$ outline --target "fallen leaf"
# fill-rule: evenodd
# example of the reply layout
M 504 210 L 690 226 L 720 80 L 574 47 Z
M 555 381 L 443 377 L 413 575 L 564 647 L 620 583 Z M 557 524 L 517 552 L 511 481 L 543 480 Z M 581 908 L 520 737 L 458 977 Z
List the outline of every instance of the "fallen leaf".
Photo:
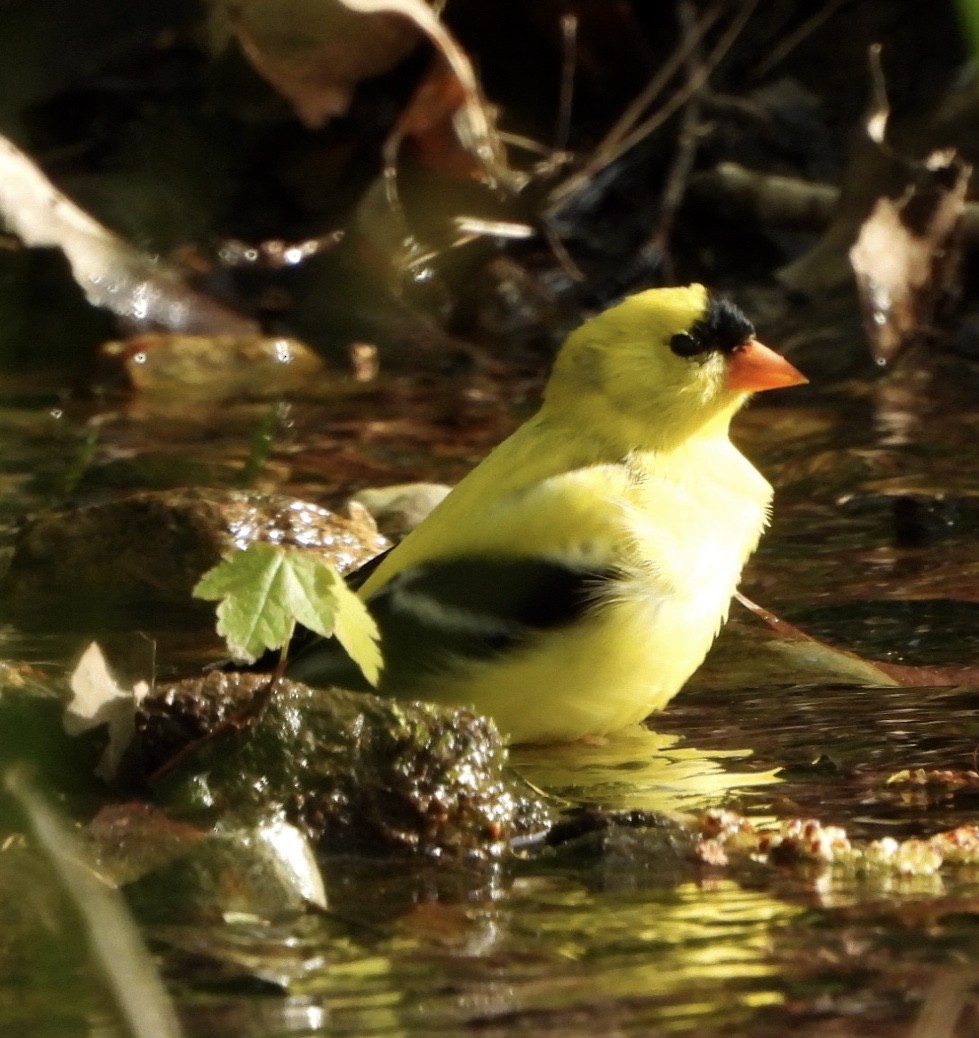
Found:
M 74 277 L 92 305 L 105 308 L 140 325 L 152 325 L 186 333 L 247 335 L 257 333 L 257 325 L 189 287 L 177 270 L 145 254 L 105 228 L 54 187 L 37 165 L 8 139 L 0 135 L 0 219 L 29 247 L 55 247 L 64 253 Z
M 411 22 L 392 14 L 376 16 L 357 13 L 335 0 L 212 0 L 212 33 L 222 36 L 221 23 L 228 23 L 246 58 L 263 78 L 290 102 L 300 120 L 310 129 L 319 129 L 334 117 L 346 113 L 358 82 L 390 70 L 416 47 L 420 35 Z
M 922 163 L 911 166 L 911 181 L 899 198 L 880 197 L 861 229 L 849 255 L 856 277 L 867 334 L 875 360 L 882 365 L 890 362 L 931 323 L 942 302 L 957 294 L 960 253 L 959 231 L 971 167 L 950 150 L 934 152 Z
M 93 641 L 84 652 L 69 680 L 73 697 L 66 707 L 63 722 L 66 733 L 74 737 L 103 724 L 108 727 L 108 743 L 95 769 L 95 775 L 110 782 L 116 775 L 119 765 L 135 734 L 135 710 L 150 691 L 147 682 L 137 682 L 131 690 L 121 687 L 109 671 L 107 663 L 98 644 Z
M 442 99 L 436 108 L 443 108 L 448 97 L 455 108 L 453 128 L 462 146 L 472 157 L 480 173 L 480 179 L 490 188 L 502 188 L 516 193 L 528 182 L 526 175 L 510 168 L 507 163 L 504 145 L 496 129 L 494 112 L 484 99 L 473 67 L 468 57 L 431 8 L 421 0 L 341 0 L 344 5 L 354 11 L 377 15 L 385 13 L 402 15 L 426 35 L 445 63 L 447 77 L 436 92 Z M 402 135 L 396 130 L 385 144 L 386 174 L 390 180 Z M 431 117 L 416 114 L 409 118 L 416 129 L 419 123 Z

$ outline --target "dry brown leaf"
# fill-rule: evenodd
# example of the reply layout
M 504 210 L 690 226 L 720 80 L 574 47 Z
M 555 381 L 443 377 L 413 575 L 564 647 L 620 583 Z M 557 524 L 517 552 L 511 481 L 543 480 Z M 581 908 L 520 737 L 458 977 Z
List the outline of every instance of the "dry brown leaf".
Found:
M 911 167 L 913 180 L 899 198 L 880 197 L 861 229 L 849 255 L 857 281 L 866 329 L 874 358 L 881 365 L 891 362 L 905 346 L 930 326 L 940 302 L 956 294 L 960 253 L 959 231 L 971 167 L 951 151 L 934 151 L 924 162 Z
M 410 21 L 391 13 L 361 14 L 335 0 L 212 0 L 212 30 L 223 21 L 228 22 L 244 53 L 258 73 L 291 103 L 301 121 L 311 129 L 321 128 L 334 116 L 345 114 L 358 81 L 389 71 L 413 49 L 421 35 Z
M 496 128 L 493 109 L 485 102 L 472 64 L 458 43 L 442 24 L 433 10 L 422 0 L 342 0 L 343 4 L 353 10 L 375 15 L 396 13 L 403 16 L 426 36 L 439 53 L 457 83 L 451 91 L 458 90 L 460 98 L 453 121 L 453 128 L 462 146 L 478 164 L 482 180 L 490 187 L 517 191 L 526 184 L 527 176 L 508 167 L 505 149 Z M 402 134 L 394 132 L 385 146 L 386 174 L 391 178 Z
M 399 138 L 410 140 L 422 165 L 447 175 L 461 179 L 474 178 L 479 175 L 480 168 L 475 156 L 462 145 L 454 126 L 457 115 L 466 102 L 466 95 L 457 77 L 444 61 L 436 61 L 401 114 L 394 130 L 394 135 Z
M 917 133 L 918 153 L 928 155 L 923 160 L 900 153 L 887 142 L 890 115 L 880 58 L 881 48 L 876 44 L 869 52 L 872 100 L 845 172 L 833 219 L 813 248 L 777 272 L 778 279 L 793 291 L 828 296 L 848 287 L 855 275 L 872 356 L 881 366 L 888 363 L 921 332 L 928 330 L 942 303 L 956 295 L 966 189 L 971 168 L 951 150 L 934 148 L 935 133 Z

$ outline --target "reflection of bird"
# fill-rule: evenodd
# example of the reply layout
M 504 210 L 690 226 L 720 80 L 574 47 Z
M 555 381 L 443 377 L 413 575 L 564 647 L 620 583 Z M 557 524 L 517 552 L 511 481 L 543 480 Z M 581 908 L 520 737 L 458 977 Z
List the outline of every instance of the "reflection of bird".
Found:
M 569 336 L 557 357 L 541 409 L 493 452 L 405 539 L 371 567 L 359 590 L 379 625 L 385 663 L 379 691 L 401 697 L 467 705 L 494 718 L 511 741 L 557 741 L 610 732 L 641 719 L 667 702 L 699 666 L 727 613 L 741 570 L 766 522 L 772 488 L 727 438 L 730 420 L 752 392 L 805 382 L 792 365 L 755 339 L 753 327 L 735 306 L 696 285 L 640 292 L 588 321 Z M 334 641 L 319 639 L 293 657 L 285 674 L 313 684 L 365 685 Z

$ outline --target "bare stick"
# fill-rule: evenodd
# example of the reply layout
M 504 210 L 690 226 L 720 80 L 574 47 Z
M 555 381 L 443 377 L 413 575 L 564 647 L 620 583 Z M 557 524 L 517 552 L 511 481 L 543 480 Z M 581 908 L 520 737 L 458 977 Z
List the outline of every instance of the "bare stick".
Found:
M 624 153 L 653 132 L 696 92 L 700 90 L 738 37 L 757 5 L 758 0 L 748 0 L 745 4 L 724 35 L 711 52 L 692 80 L 674 94 L 659 110 L 638 126 L 621 142 L 619 154 Z
M 691 95 L 690 99 L 683 109 L 681 125 L 677 140 L 677 150 L 667 176 L 661 198 L 659 223 L 650 240 L 652 245 L 662 255 L 662 264 L 667 281 L 674 281 L 674 270 L 668 247 L 676 216 L 685 194 L 696 155 L 700 131 L 701 102 L 699 89 Z M 677 6 L 677 16 L 684 33 L 684 43 L 696 33 L 696 12 L 691 0 L 680 0 Z M 696 77 L 701 55 L 697 44 L 688 48 L 685 64 L 688 83 Z
M 643 91 L 631 104 L 599 145 L 591 159 L 581 171 L 557 186 L 548 199 L 551 212 L 569 197 L 575 194 L 596 175 L 653 132 L 687 101 L 695 92 L 699 91 L 732 45 L 757 5 L 757 0 L 747 0 L 737 16 L 698 70 L 696 76 L 682 87 L 654 113 L 637 126 L 635 121 L 674 73 L 680 68 L 690 52 L 702 38 L 719 13 L 720 5 L 712 7 L 689 36 L 677 49 Z
M 691 52 L 701 41 L 720 15 L 722 5 L 718 2 L 708 10 L 697 25 L 695 31 L 686 36 L 645 87 L 629 105 L 596 148 L 595 155 L 596 160 L 617 148 L 633 131 L 639 119 L 651 103 L 655 100 L 671 77 L 681 68 Z
M 564 14 L 561 19 L 562 45 L 562 62 L 559 103 L 555 139 L 555 150 L 564 151 L 567 147 L 570 130 L 574 90 L 574 79 L 577 61 L 577 44 L 578 16 L 571 14 Z
M 816 12 L 794 31 L 786 36 L 771 50 L 769 54 L 757 67 L 754 71 L 755 77 L 761 77 L 787 57 L 800 44 L 843 6 L 848 0 L 830 0 L 820 10 Z

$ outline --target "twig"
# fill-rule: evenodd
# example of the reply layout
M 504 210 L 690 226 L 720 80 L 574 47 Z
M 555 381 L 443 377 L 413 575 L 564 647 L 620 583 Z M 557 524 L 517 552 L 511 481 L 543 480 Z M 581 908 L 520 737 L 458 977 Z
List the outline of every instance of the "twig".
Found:
M 649 241 L 660 256 L 666 280 L 670 283 L 674 278 L 673 264 L 669 255 L 668 246 L 677 214 L 685 194 L 696 155 L 700 129 L 701 106 L 700 91 L 695 91 L 683 109 L 675 156 L 668 171 L 661 197 L 658 225 Z M 677 5 L 677 17 L 684 34 L 684 44 L 692 37 L 696 38 L 696 12 L 691 0 L 681 0 Z M 685 48 L 687 55 L 685 62 L 688 83 L 696 77 L 701 57 L 697 43 Z
M 695 93 L 702 88 L 740 34 L 744 26 L 756 7 L 758 0 L 746 0 L 745 4 L 726 32 L 697 71 L 696 75 L 671 97 L 661 108 L 633 130 L 621 143 L 619 153 L 624 153 L 656 130 L 682 105 Z
M 735 591 L 734 598 L 749 611 L 759 618 L 770 628 L 786 640 L 795 641 L 812 642 L 817 640 L 770 611 L 749 599 L 739 591 Z
M 692 78 L 674 94 L 655 112 L 638 125 L 628 128 L 673 73 L 682 65 L 690 51 L 695 47 L 717 15 L 718 7 L 712 8 L 686 40 L 671 57 L 638 98 L 630 106 L 596 150 L 595 155 L 583 170 L 560 185 L 550 195 L 549 208 L 552 212 L 600 171 L 610 165 L 657 129 L 695 93 L 701 89 L 735 41 L 757 6 L 758 0 L 745 0 L 741 10 Z M 668 67 L 670 74 L 663 76 Z
M 760 78 L 783 60 L 798 46 L 850 0 L 830 0 L 821 9 L 815 13 L 793 32 L 789 34 L 771 50 L 767 58 L 762 61 L 753 71 L 756 78 Z
M 871 92 L 871 101 L 866 120 L 866 132 L 873 142 L 892 153 L 887 147 L 885 138 L 890 112 L 886 83 L 881 60 L 882 48 L 878 42 L 868 47 L 868 62 Z
M 550 197 L 551 208 L 555 208 L 561 201 L 577 192 L 582 185 L 622 154 L 621 142 L 633 129 L 643 113 L 663 89 L 668 81 L 681 67 L 687 56 L 688 50 L 698 43 L 719 17 L 723 5 L 717 3 L 706 12 L 697 26 L 695 35 L 688 37 L 667 59 L 639 94 L 630 103 L 595 149 L 591 158 L 582 169 L 555 188 Z
M 586 280 L 586 275 L 575 262 L 559 235 L 548 222 L 544 221 L 542 225 L 544 235 L 555 257 L 567 276 L 573 281 L 581 283 Z
M 719 17 L 723 4 L 715 3 L 703 16 L 693 32 L 686 36 L 645 87 L 626 109 L 596 148 L 596 159 L 617 148 L 633 133 L 641 116 L 662 90 L 671 77 L 684 65 L 690 53 L 702 40 Z
M 574 81 L 577 59 L 577 43 L 578 17 L 573 14 L 564 14 L 561 19 L 562 47 L 562 63 L 558 112 L 555 135 L 555 150 L 560 152 L 566 150 L 569 138 L 574 92 Z

